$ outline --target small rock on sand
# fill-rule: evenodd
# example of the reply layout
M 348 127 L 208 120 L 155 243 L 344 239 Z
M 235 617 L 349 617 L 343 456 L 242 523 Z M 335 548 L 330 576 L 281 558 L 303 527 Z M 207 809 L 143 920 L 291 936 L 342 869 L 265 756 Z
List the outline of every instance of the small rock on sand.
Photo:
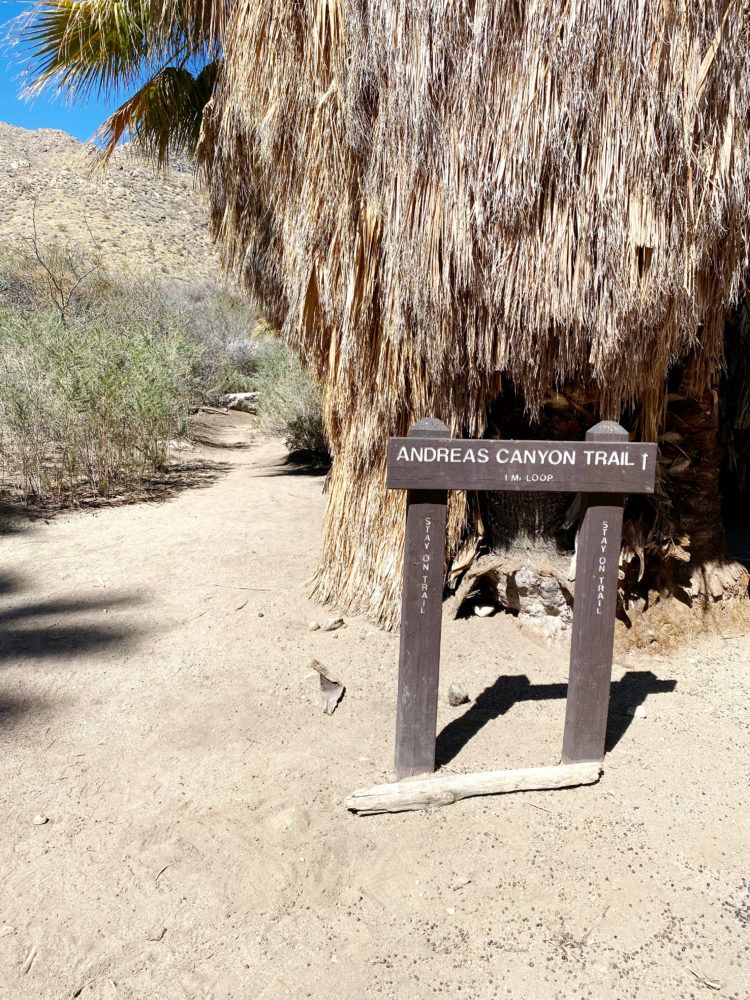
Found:
M 465 689 L 460 685 L 455 683 L 450 685 L 448 692 L 448 701 L 451 706 L 456 707 L 469 702 L 469 696 Z
M 491 616 L 495 613 L 496 609 L 493 605 L 474 605 L 474 614 L 479 617 L 485 618 Z
M 33 824 L 37 826 L 41 826 L 47 824 L 49 821 L 48 817 L 41 814 L 36 814 L 33 819 Z

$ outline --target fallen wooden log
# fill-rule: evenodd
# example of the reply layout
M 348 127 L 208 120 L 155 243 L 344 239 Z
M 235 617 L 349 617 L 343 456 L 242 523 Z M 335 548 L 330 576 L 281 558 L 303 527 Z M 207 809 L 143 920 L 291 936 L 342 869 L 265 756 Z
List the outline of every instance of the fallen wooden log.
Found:
M 598 782 L 602 769 L 600 762 L 584 762 L 553 766 L 460 774 L 441 773 L 419 776 L 355 791 L 345 800 L 346 808 L 360 814 L 406 811 L 448 805 L 467 797 L 522 791 L 554 789 Z

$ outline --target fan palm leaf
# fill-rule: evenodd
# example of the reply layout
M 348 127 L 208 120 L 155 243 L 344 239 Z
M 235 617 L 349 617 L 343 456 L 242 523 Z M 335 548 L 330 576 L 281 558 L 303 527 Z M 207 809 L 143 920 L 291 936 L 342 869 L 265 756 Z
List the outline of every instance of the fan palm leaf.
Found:
M 30 12 L 15 20 L 9 38 L 26 61 L 24 94 L 30 98 L 51 90 L 73 101 L 118 94 L 124 89 L 137 88 L 98 129 L 94 138 L 106 163 L 119 143 L 127 138 L 145 155 L 161 166 L 167 163 L 170 150 L 192 156 L 197 142 L 202 113 L 217 80 L 220 53 L 217 13 L 223 6 L 199 0 L 38 0 Z
M 184 68 L 168 66 L 158 71 L 111 115 L 100 127 L 94 137 L 106 161 L 126 137 L 139 152 L 160 166 L 166 165 L 171 155 L 179 153 L 191 156 L 195 150 L 200 133 L 203 111 L 213 91 L 218 72 L 218 63 L 210 62 L 195 76 Z

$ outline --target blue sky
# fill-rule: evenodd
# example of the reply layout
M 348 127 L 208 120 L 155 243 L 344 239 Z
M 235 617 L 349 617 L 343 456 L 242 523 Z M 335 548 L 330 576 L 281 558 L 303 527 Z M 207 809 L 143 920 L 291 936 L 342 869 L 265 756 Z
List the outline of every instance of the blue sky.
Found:
M 38 98 L 31 103 L 17 98 L 21 84 L 17 78 L 21 67 L 8 52 L 4 43 L 0 52 L 0 121 L 31 129 L 44 128 L 55 128 L 64 130 L 82 140 L 89 139 L 97 127 L 117 105 L 117 100 L 105 101 L 94 98 L 85 105 L 70 106 L 62 98 Z M 0 37 L 5 38 L 8 22 L 31 6 L 31 2 L 19 2 L 15 0 L 0 0 Z

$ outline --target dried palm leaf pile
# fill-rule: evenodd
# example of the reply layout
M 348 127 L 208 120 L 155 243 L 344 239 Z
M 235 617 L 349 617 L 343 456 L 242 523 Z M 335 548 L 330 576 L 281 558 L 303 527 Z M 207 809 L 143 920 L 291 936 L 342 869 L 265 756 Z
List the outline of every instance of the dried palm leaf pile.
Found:
M 385 441 L 428 413 L 444 420 L 456 435 L 482 436 L 501 383 L 515 385 L 532 414 L 548 392 L 571 382 L 595 387 L 604 419 L 627 413 L 644 439 L 659 435 L 669 369 L 688 360 L 692 387 L 701 392 L 715 383 L 721 363 L 723 322 L 750 265 L 750 15 L 744 0 L 239 0 L 228 8 L 222 77 L 204 124 L 201 154 L 210 188 L 214 224 L 226 260 L 322 381 L 327 429 L 334 453 L 323 557 L 315 581 L 316 596 L 392 626 L 397 620 L 404 496 L 384 492 Z M 457 494 L 450 512 L 450 540 L 455 548 L 465 530 L 466 500 Z

